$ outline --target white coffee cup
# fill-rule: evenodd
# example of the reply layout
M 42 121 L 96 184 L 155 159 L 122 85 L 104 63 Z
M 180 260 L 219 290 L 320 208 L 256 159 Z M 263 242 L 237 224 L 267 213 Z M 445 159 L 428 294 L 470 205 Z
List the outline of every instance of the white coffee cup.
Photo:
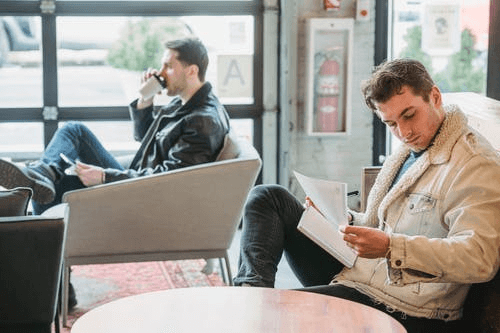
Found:
M 158 93 L 163 89 L 166 88 L 166 84 L 165 80 L 161 77 L 155 74 L 153 74 L 153 76 L 142 85 L 139 91 L 139 92 L 144 100 L 147 100 L 151 98 Z

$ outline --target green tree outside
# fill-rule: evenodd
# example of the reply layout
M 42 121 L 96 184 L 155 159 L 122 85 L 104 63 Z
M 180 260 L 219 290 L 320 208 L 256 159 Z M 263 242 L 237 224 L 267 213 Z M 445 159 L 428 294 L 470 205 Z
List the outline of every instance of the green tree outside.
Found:
M 146 18 L 138 21 L 129 20 L 117 42 L 111 48 L 108 54 L 107 61 L 112 67 L 137 71 L 143 71 L 150 67 L 155 69 L 159 65 L 165 49 L 164 44 L 168 40 L 187 37 L 192 35 L 192 31 L 185 23 L 178 19 L 172 18 L 166 18 L 156 19 Z
M 430 56 L 422 50 L 421 44 L 422 38 L 422 29 L 419 25 L 409 29 L 403 40 L 407 41 L 407 45 L 401 52 L 399 56 L 403 58 L 410 58 L 418 60 L 426 66 L 433 77 L 437 85 L 442 92 L 459 92 L 464 91 L 481 93 L 485 93 L 485 72 L 480 68 L 474 67 L 474 60 L 478 59 L 479 54 L 474 48 L 476 41 L 475 37 L 469 29 L 464 29 L 461 34 L 461 46 L 459 51 L 451 56 L 448 64 L 444 70 L 438 73 L 433 74 L 432 61 Z
M 485 93 L 485 74 L 482 69 L 473 67 L 473 61 L 478 57 L 478 53 L 474 48 L 476 40 L 475 37 L 469 29 L 464 29 L 461 34 L 461 48 L 459 52 L 453 54 L 447 67 L 435 76 L 436 83 L 443 92 L 457 92 L 464 91 L 480 93 Z
M 407 58 L 414 59 L 420 61 L 429 71 L 432 75 L 432 62 L 431 57 L 422 50 L 422 26 L 416 26 L 407 30 L 407 34 L 402 38 L 407 44 L 405 48 L 400 53 L 399 57 L 403 58 Z

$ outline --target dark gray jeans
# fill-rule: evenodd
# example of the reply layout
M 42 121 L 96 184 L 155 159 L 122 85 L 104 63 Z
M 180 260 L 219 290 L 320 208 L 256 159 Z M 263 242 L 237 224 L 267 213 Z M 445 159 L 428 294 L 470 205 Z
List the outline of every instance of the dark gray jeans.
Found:
M 278 263 L 284 253 L 291 268 L 304 287 L 299 290 L 334 296 L 364 304 L 378 309 L 390 315 L 403 324 L 409 333 L 416 332 L 458 332 L 456 322 L 447 323 L 443 321 L 407 316 L 403 313 L 391 311 L 383 304 L 376 302 L 366 295 L 361 293 L 354 289 L 339 285 L 328 285 L 333 277 L 342 269 L 343 265 L 297 230 L 297 225 L 304 210 L 303 205 L 286 189 L 278 185 L 259 185 L 252 190 L 247 201 L 243 217 L 243 225 L 238 273 L 234 279 L 234 285 L 240 285 L 246 283 L 256 286 L 267 287 L 274 287 Z

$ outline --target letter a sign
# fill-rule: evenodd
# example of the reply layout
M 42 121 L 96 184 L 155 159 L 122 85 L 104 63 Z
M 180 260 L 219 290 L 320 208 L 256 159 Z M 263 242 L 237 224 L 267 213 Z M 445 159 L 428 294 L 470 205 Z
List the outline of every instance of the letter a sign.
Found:
M 249 98 L 253 98 L 253 55 L 218 55 L 218 80 L 217 84 L 219 97 Z

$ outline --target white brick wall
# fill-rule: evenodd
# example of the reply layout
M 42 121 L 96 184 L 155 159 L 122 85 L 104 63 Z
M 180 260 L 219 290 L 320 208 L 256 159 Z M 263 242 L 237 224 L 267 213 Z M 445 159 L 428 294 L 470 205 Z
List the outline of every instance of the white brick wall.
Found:
M 341 0 L 341 10 L 336 12 L 324 11 L 322 1 L 316 0 L 297 0 L 297 56 L 297 69 L 290 68 L 291 73 L 296 72 L 296 88 L 295 105 L 288 110 L 283 106 L 282 112 L 290 112 L 289 117 L 292 129 L 289 133 L 290 146 L 289 151 L 289 189 L 300 198 L 304 194 L 296 182 L 292 171 L 297 170 L 307 175 L 328 179 L 347 182 L 349 191 L 360 190 L 361 172 L 362 167 L 371 165 L 372 155 L 372 113 L 364 104 L 360 91 L 360 82 L 369 76 L 373 67 L 375 32 L 375 17 L 374 12 L 375 0 L 371 0 L 372 8 L 372 13 L 370 21 L 364 22 L 355 21 L 354 28 L 354 37 L 351 106 L 351 134 L 347 136 L 315 137 L 307 135 L 305 125 L 306 116 L 305 109 L 306 102 L 305 98 L 307 77 L 306 68 L 307 43 L 306 30 L 306 19 L 310 17 L 355 18 L 355 0 Z M 349 203 L 349 207 L 358 208 L 359 198 L 352 198 Z

